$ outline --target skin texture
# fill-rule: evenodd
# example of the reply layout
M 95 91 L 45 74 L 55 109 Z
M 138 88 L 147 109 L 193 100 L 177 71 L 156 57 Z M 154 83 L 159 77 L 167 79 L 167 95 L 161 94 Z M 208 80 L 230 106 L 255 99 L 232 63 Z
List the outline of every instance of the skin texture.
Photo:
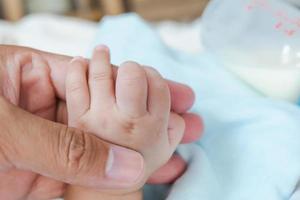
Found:
M 20 107 L 37 116 L 53 121 L 57 121 L 63 123 L 67 123 L 67 114 L 65 102 L 65 81 L 68 63 L 70 62 L 71 58 L 67 56 L 57 55 L 43 52 L 27 48 L 8 46 L 0 46 L 1 85 L 2 91 L 2 95 L 13 104 Z M 65 188 L 65 184 L 61 182 L 29 171 L 12 168 L 8 168 L 9 170 L 2 171 L 0 174 L 0 185 L 0 196 L 6 199 L 47 199 L 57 197 L 62 195 Z M 192 90 L 185 86 L 172 82 L 168 82 L 171 94 L 171 106 L 173 111 L 177 113 L 184 113 L 192 106 L 194 99 Z M 152 182 L 159 183 L 173 181 L 184 170 L 182 161 L 172 158 L 171 163 L 166 165 L 173 166 L 174 172 L 164 171 L 169 175 L 162 180 L 158 178 L 152 179 Z M 201 130 L 195 127 L 202 123 L 201 119 L 195 115 L 193 122 L 183 117 L 185 121 L 189 121 L 191 128 L 187 127 L 186 130 L 193 130 L 193 132 L 186 132 L 184 138 L 197 138 L 201 135 Z M 23 118 L 33 118 L 35 124 L 39 121 L 44 124 L 40 119 L 23 113 L 18 111 Z M 47 123 L 43 127 L 51 126 L 51 129 L 57 125 Z M 32 124 L 32 122 L 24 120 L 24 124 Z M 16 108 L 13 107 L 13 113 L 17 113 Z M 3 105 L 7 106 L 4 101 Z
M 112 67 L 110 61 L 109 49 L 105 46 L 98 46 L 94 52 L 90 64 L 89 71 L 87 71 L 87 65 L 84 59 L 76 58 L 70 64 L 66 81 L 66 92 L 68 112 L 69 125 L 93 133 L 97 136 L 113 143 L 118 144 L 133 149 L 142 154 L 145 160 L 144 177 L 145 182 L 151 174 L 168 161 L 174 152 L 184 133 L 185 123 L 182 117 L 174 113 L 170 113 L 170 92 L 167 84 L 158 72 L 151 68 L 142 68 L 138 63 L 130 62 L 123 63 L 118 71 L 117 76 L 113 77 Z M 100 192 L 94 191 L 94 198 L 91 190 L 86 198 L 83 194 L 85 189 L 71 189 L 71 195 L 68 190 L 65 200 L 87 199 L 107 199 L 109 194 L 104 197 L 105 192 Z M 144 183 L 143 181 L 134 191 L 123 191 L 120 195 L 127 194 L 128 198 L 135 199 L 142 199 L 136 196 L 136 191 L 141 188 Z M 120 199 L 115 193 L 109 199 Z

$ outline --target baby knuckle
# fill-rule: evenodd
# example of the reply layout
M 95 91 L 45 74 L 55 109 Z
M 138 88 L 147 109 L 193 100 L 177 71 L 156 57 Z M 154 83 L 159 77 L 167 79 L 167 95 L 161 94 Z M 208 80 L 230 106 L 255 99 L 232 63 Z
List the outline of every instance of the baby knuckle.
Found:
M 144 70 L 139 64 L 132 62 L 128 62 L 124 64 L 123 64 L 121 68 L 119 70 L 118 75 L 119 73 L 119 78 L 126 81 L 133 81 L 133 82 L 146 80 L 146 74 Z
M 77 93 L 81 91 L 83 87 L 81 83 L 78 81 L 72 81 L 74 82 L 70 82 L 67 86 L 67 91 L 70 93 Z
M 163 92 L 168 93 L 169 91 L 169 90 L 168 86 L 164 80 L 161 80 L 154 83 L 155 84 L 157 89 L 162 91 Z
M 125 74 L 120 75 L 122 76 L 118 78 L 122 79 L 122 82 L 128 85 L 130 85 L 134 84 L 134 85 L 139 83 L 143 83 L 144 81 L 145 79 L 146 81 L 146 76 L 144 76 L 144 75 L 140 73 L 141 74 L 135 73 L 136 74 L 133 73 L 129 74 L 126 76 L 123 75 Z M 140 86 L 142 85 L 138 85 L 136 86 Z
M 99 82 L 109 80 L 113 79 L 112 78 L 112 73 L 106 72 L 98 72 L 96 73 L 92 73 L 90 76 L 91 80 L 95 82 Z
M 165 90 L 168 89 L 168 85 L 167 83 L 161 75 L 155 68 L 151 67 L 146 67 L 145 70 L 146 70 L 148 75 L 154 79 L 156 80 L 154 81 L 153 82 L 157 88 L 160 88 Z

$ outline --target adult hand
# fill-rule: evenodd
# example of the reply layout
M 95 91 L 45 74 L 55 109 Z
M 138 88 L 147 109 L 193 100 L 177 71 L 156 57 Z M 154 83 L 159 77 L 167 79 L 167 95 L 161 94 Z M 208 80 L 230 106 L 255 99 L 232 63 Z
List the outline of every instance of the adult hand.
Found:
M 0 47 L 0 53 L 3 65 L 10 66 L 3 71 L 7 71 L 7 78 L 4 77 L 3 87 L 5 96 L 13 103 L 20 106 L 25 109 L 34 114 L 53 121 L 56 120 L 62 122 L 66 120 L 64 98 L 65 100 L 64 87 L 64 83 L 66 72 L 66 67 L 71 58 L 70 57 L 57 55 L 26 48 L 6 46 Z M 31 172 L 12 170 L 0 175 L 0 192 L 0 196 L 9 195 L 13 197 L 5 199 L 26 199 L 48 199 L 63 194 L 64 184 L 62 183 Z M 175 112 L 184 113 L 190 108 L 193 103 L 194 97 L 192 91 L 187 87 L 173 82 L 169 82 L 172 98 L 172 108 Z M 172 181 L 184 171 L 185 165 L 181 157 L 175 156 L 171 160 L 167 165 L 157 172 L 157 175 L 151 178 L 151 182 L 159 183 Z M 183 114 L 186 124 L 186 133 L 183 141 L 186 142 L 197 139 L 202 129 L 201 119 L 197 116 L 192 114 Z M 63 180 L 58 177 L 51 176 L 59 180 Z M 17 192 L 15 188 L 19 188 Z

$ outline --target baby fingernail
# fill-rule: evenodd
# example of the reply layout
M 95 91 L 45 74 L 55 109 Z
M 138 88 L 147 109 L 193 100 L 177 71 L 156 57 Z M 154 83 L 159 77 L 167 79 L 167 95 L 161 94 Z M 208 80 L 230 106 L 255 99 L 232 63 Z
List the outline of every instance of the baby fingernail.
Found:
M 138 182 L 142 175 L 144 171 L 144 160 L 141 154 L 135 151 L 129 149 L 114 145 L 111 146 L 106 166 L 106 175 L 107 179 L 114 182 L 113 186 L 111 187 L 120 188 L 128 187 L 132 186 Z
M 105 45 L 100 45 L 96 46 L 95 50 L 100 51 L 105 51 L 109 53 L 109 48 Z

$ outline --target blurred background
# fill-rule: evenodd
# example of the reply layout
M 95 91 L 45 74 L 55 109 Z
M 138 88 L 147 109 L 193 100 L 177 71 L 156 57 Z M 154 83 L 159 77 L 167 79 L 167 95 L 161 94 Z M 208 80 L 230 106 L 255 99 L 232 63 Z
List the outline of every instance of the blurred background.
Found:
M 282 171 L 280 164 L 274 165 L 278 156 L 270 156 L 272 162 L 266 162 L 267 152 L 282 149 L 282 145 L 293 148 L 295 134 L 300 132 L 296 122 L 290 116 L 297 116 L 296 111 L 287 105 L 286 109 L 276 100 L 282 100 L 300 104 L 300 0 L 0 0 L 0 44 L 11 44 L 31 47 L 46 51 L 73 56 L 89 56 L 92 48 L 97 44 L 106 44 L 113 48 L 112 55 L 116 65 L 129 58 L 144 64 L 157 67 L 168 78 L 191 85 L 195 89 L 198 100 L 195 107 L 203 112 L 208 126 L 206 136 L 203 144 L 204 150 L 190 149 L 194 157 L 190 157 L 194 163 L 200 163 L 199 173 L 190 174 L 191 183 L 183 181 L 171 190 L 172 195 L 179 194 L 179 198 L 184 199 L 187 190 L 203 195 L 211 192 L 214 197 L 220 191 L 220 195 L 224 196 L 223 191 L 218 189 L 218 185 L 226 185 L 225 190 L 226 196 L 238 195 L 237 199 L 248 194 L 260 195 L 257 189 L 271 191 L 270 183 L 278 180 L 270 176 Z M 295 184 L 274 183 L 274 192 L 269 199 L 273 199 L 277 194 L 279 199 L 290 194 L 283 195 L 282 191 L 295 191 Z M 108 15 L 117 15 L 134 11 L 148 21 L 144 21 L 135 15 L 102 18 Z M 254 166 L 261 166 L 269 170 L 269 174 L 259 169 L 256 174 Z M 262 101 L 261 97 L 273 98 L 277 101 Z M 244 179 L 240 180 L 242 172 L 246 172 Z M 237 170 L 238 176 L 234 173 L 231 169 Z M 196 170 L 197 164 L 190 169 Z M 278 141 L 273 142 L 274 135 Z M 251 188 L 253 191 L 242 190 Z M 279 183 L 283 177 L 278 177 Z M 234 188 L 235 192 L 227 189 Z M 279 188 L 280 184 L 285 189 Z M 291 145 L 287 142 L 291 139 Z M 296 179 L 300 175 L 295 174 Z M 202 153 L 208 151 L 207 155 Z M 291 180 L 295 178 L 285 178 Z
M 72 55 L 86 55 L 94 41 L 96 37 L 98 28 L 101 23 L 101 19 L 105 16 L 116 16 L 121 14 L 134 12 L 146 19 L 160 35 L 166 44 L 176 48 L 190 52 L 197 52 L 201 49 L 200 34 L 200 17 L 208 4 L 210 0 L 108 0 L 0 0 L 0 44 L 6 44 L 26 46 L 56 53 Z
M 201 14 L 209 0 L 137 0 L 0 0 L 0 16 L 5 19 L 13 21 L 19 20 L 21 18 L 25 15 L 38 12 L 45 12 L 56 13 L 70 16 L 74 16 L 91 20 L 98 20 L 105 15 L 115 15 L 126 12 L 136 12 L 146 19 L 155 21 L 164 19 L 187 20 L 193 19 L 197 17 Z
M 122 38 L 126 33 L 130 35 L 144 33 L 148 26 L 159 36 L 160 41 L 167 47 L 198 57 L 204 52 L 208 52 L 212 54 L 227 68 L 249 85 L 267 96 L 288 100 L 294 102 L 300 101 L 300 8 L 300 0 L 0 0 L 0 44 L 5 44 L 26 46 L 46 51 L 73 56 L 88 56 L 91 49 L 99 42 L 99 38 L 107 36 L 106 41 L 111 41 L 115 38 Z M 103 19 L 104 16 L 113 16 L 132 12 L 136 13 L 146 19 L 148 24 L 134 15 L 125 15 Z M 150 34 L 142 35 L 139 39 L 147 40 Z M 112 25 L 119 20 L 124 20 L 124 24 Z M 126 16 L 131 16 L 133 20 L 129 20 Z M 103 33 L 103 29 L 112 31 Z M 118 46 L 123 48 L 122 43 Z

